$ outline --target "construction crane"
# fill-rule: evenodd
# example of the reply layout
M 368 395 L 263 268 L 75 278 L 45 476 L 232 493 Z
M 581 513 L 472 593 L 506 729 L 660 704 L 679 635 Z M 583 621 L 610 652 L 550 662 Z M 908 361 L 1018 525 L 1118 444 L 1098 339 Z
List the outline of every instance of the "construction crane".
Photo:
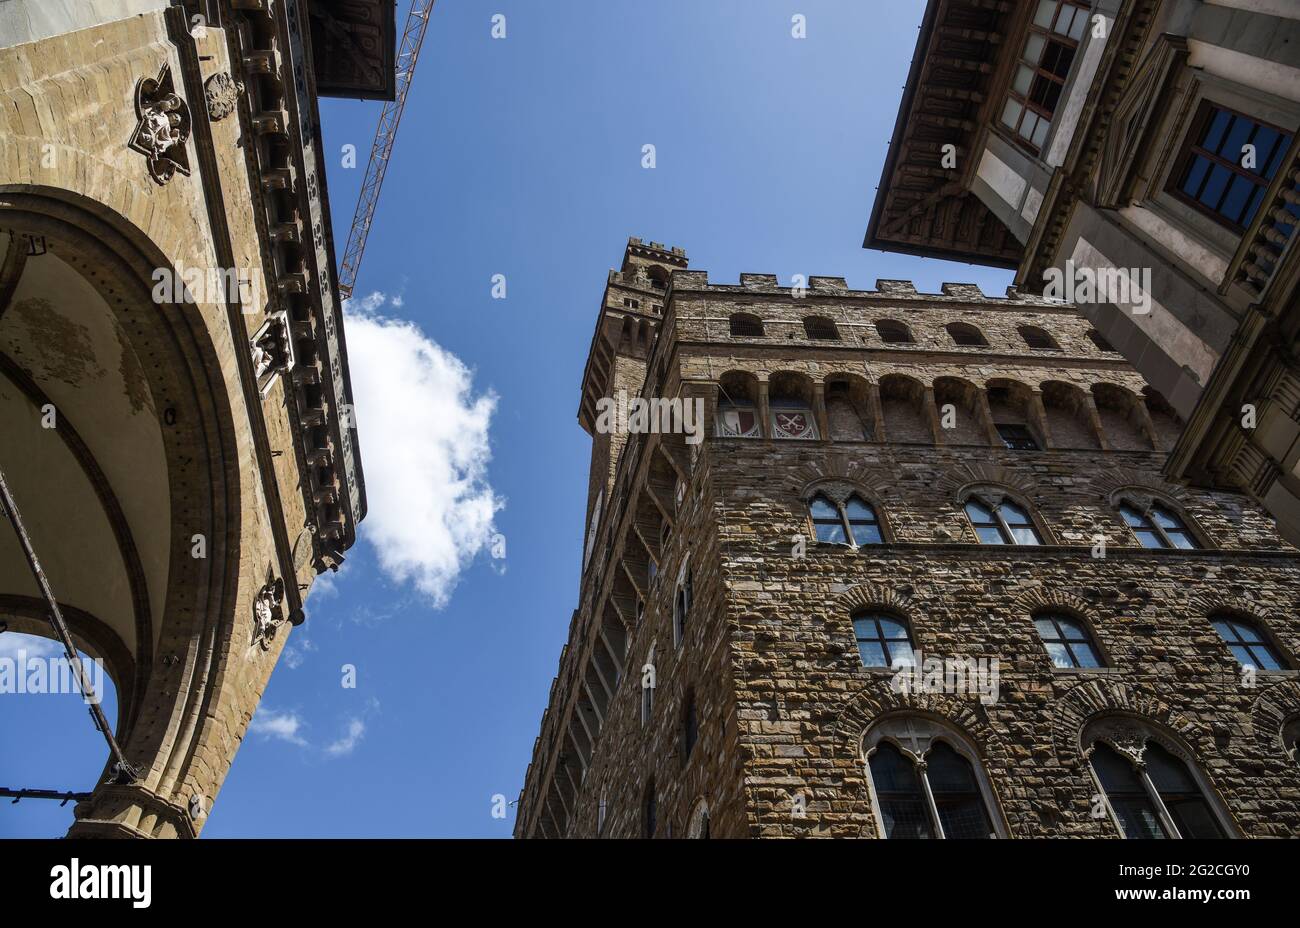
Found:
M 339 274 L 339 290 L 343 298 L 349 298 L 352 294 L 385 175 L 425 34 L 434 0 L 412 0 L 400 43 L 395 65 L 396 74 L 394 99 L 384 104 L 357 204 Z

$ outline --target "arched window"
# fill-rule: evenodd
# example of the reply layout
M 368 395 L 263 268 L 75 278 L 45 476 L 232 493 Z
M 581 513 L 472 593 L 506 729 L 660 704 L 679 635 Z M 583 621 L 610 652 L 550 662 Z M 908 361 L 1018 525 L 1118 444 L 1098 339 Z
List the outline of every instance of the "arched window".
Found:
M 1283 670 L 1287 668 L 1280 654 L 1268 639 L 1261 628 L 1251 621 L 1236 616 L 1218 615 L 1211 618 L 1211 623 L 1241 666 L 1258 670 Z
M 652 779 L 647 786 L 643 801 L 642 818 L 642 833 L 644 838 L 654 838 L 657 827 L 657 800 L 654 781 Z
M 1109 353 L 1117 353 L 1115 348 L 1104 338 L 1099 331 L 1092 329 L 1087 333 L 1088 337 L 1099 350 Z
M 607 797 L 607 786 L 602 786 L 599 796 L 597 815 L 597 836 L 603 836 L 607 819 L 607 812 L 608 808 Z
M 687 832 L 687 839 L 708 839 L 710 835 L 710 817 L 707 803 L 702 799 L 697 802 L 689 821 Z
M 965 503 L 965 511 L 980 542 L 984 544 L 1042 545 L 1042 539 L 1028 512 L 1009 499 L 1004 499 L 994 508 L 977 499 L 971 498 Z
M 1034 349 L 1060 350 L 1058 344 L 1048 332 L 1040 327 L 1027 325 L 1018 327 L 1018 331 L 1028 347 Z
M 987 347 L 989 343 L 980 330 L 973 325 L 962 322 L 952 322 L 946 328 L 955 345 L 969 347 Z
M 848 544 L 854 547 L 871 544 L 882 544 L 884 540 L 879 519 L 873 507 L 864 501 L 856 494 L 850 495 L 842 506 L 834 502 L 823 494 L 817 494 L 811 501 L 809 506 L 817 541 L 838 544 Z
M 641 722 L 643 726 L 649 723 L 653 716 L 654 704 L 654 694 L 656 683 L 656 674 L 654 662 L 655 658 L 655 645 L 652 644 L 648 653 L 646 661 L 641 673 Z
M 1222 838 L 1227 836 L 1224 826 L 1207 797 L 1208 791 L 1201 777 L 1142 726 L 1128 719 L 1105 720 L 1085 741 L 1091 766 L 1122 836 L 1126 838 Z
M 975 754 L 964 741 L 938 723 L 927 719 L 905 717 L 889 719 L 872 729 L 864 741 L 873 799 L 881 834 L 884 838 L 992 838 L 1001 834 L 990 787 Z
M 678 646 L 683 641 L 693 600 L 693 572 L 689 566 L 689 562 L 685 560 L 679 572 L 674 600 L 673 624 L 674 634 L 674 645 Z
M 888 344 L 895 344 L 912 343 L 913 339 L 908 327 L 901 322 L 894 320 L 881 320 L 874 323 L 882 341 Z
M 1084 623 L 1076 619 L 1057 614 L 1040 614 L 1034 618 L 1034 624 L 1054 666 L 1060 668 L 1093 668 L 1103 666 L 1099 651 L 1093 641 Z
M 694 690 L 688 690 L 683 704 L 681 728 L 681 762 L 683 766 L 687 763 L 698 738 L 698 722 Z
M 916 662 L 909 627 L 904 620 L 887 614 L 870 612 L 854 616 L 853 622 L 860 658 L 864 667 L 885 667 L 914 666 Z
M 812 316 L 804 318 L 803 323 L 807 338 L 813 340 L 839 340 L 840 336 L 835 322 L 825 317 Z
M 1292 761 L 1300 765 L 1300 718 L 1293 718 L 1282 727 L 1282 742 L 1285 750 Z
M 730 316 L 730 334 L 734 337 L 763 337 L 765 333 L 763 323 L 759 317 L 746 313 L 735 313 Z
M 1120 506 L 1120 513 L 1142 546 L 1148 548 L 1171 548 L 1194 549 L 1200 547 L 1181 518 L 1170 509 L 1158 503 L 1154 503 L 1145 511 L 1126 499 Z

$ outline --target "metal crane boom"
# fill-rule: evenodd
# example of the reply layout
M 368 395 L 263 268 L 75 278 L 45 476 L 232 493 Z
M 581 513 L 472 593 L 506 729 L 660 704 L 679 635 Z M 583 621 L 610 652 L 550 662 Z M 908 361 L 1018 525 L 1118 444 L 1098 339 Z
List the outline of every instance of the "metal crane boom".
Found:
M 339 275 L 340 295 L 347 299 L 352 293 L 398 128 L 413 79 L 419 52 L 423 42 L 434 0 L 412 0 L 395 63 L 396 75 L 394 101 L 385 102 L 373 143 L 365 178 L 362 185 Z

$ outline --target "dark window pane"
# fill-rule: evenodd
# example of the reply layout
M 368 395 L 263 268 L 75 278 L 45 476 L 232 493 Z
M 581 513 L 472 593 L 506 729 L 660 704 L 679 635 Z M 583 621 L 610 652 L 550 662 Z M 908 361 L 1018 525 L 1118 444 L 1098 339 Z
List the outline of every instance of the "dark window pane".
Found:
M 965 508 L 968 516 L 973 522 L 980 523 L 990 523 L 994 522 L 993 512 L 981 503 L 972 500 L 967 502 Z
M 1245 177 L 1237 176 L 1232 179 L 1220 210 L 1231 221 L 1239 224 L 1249 202 L 1251 196 L 1256 188 L 1255 184 Z
M 1198 791 L 1197 786 L 1185 763 L 1152 740 L 1147 745 L 1144 755 L 1148 774 L 1158 792 L 1189 793 Z
M 1098 741 L 1094 746 L 1090 759 L 1110 805 L 1120 823 L 1125 838 L 1166 838 L 1166 834 L 1159 822 L 1155 807 L 1130 762 L 1116 753 L 1109 745 Z
M 878 621 L 883 636 L 890 639 L 902 639 L 906 640 L 908 636 L 907 630 L 903 624 L 895 620 L 887 618 L 880 618 Z
M 1265 187 L 1258 187 L 1252 196 L 1241 222 L 1242 226 L 1248 226 L 1253 222 L 1266 193 Z
M 999 508 L 1001 514 L 1003 518 L 1011 526 L 1032 524 L 1028 514 L 1024 509 L 1009 501 L 1003 501 Z
M 1210 119 L 1203 141 L 1203 147 L 1211 151 L 1217 151 L 1224 137 L 1225 132 L 1232 114 L 1220 109 L 1213 109 L 1214 116 Z
M 991 836 L 992 828 L 970 763 L 944 742 L 937 742 L 926 756 L 928 778 L 945 837 L 953 839 L 983 839 Z
M 1206 802 L 1198 796 L 1175 800 L 1164 799 L 1167 808 L 1182 837 L 1186 839 L 1212 839 L 1226 837 Z
M 1270 670 L 1280 670 L 1285 668 L 1269 644 L 1253 645 L 1249 649 L 1255 663 L 1259 669 Z
M 1123 517 L 1128 525 L 1135 527 L 1147 527 L 1150 523 L 1145 517 L 1135 509 L 1127 505 L 1123 505 L 1120 510 Z
M 1271 127 L 1260 125 L 1251 144 L 1255 144 L 1256 166 L 1252 171 L 1262 176 L 1271 178 L 1271 174 L 1266 173 L 1269 163 L 1273 160 L 1274 154 L 1283 135 Z
M 880 641 L 871 641 L 859 640 L 858 644 L 860 657 L 864 667 L 887 667 L 891 664 L 886 658 L 883 646 Z
M 1198 155 L 1193 157 L 1188 169 L 1181 188 L 1184 193 L 1192 197 L 1198 196 L 1211 164 L 1208 159 Z
M 883 539 L 879 526 L 875 524 L 861 524 L 855 523 L 853 527 L 854 536 L 854 540 L 858 545 L 875 544 L 883 544 Z
M 1227 187 L 1228 182 L 1233 175 L 1227 168 L 1216 164 L 1211 168 L 1209 177 L 1198 200 L 1211 210 L 1217 211 L 1221 199 Z
M 1075 660 L 1076 666 L 1087 668 L 1093 668 L 1102 666 L 1100 658 L 1091 642 L 1071 643 L 1070 648 Z
M 1243 156 L 1243 146 L 1250 140 L 1250 136 L 1256 124 L 1246 119 L 1234 116 L 1223 143 L 1218 151 L 1226 159 L 1240 166 Z
M 818 496 L 814 498 L 810 507 L 812 514 L 815 519 L 827 518 L 838 519 L 838 511 L 834 505 L 829 502 L 826 498 Z
M 1162 548 L 1166 547 L 1164 540 L 1159 535 L 1152 531 L 1148 530 L 1139 530 L 1135 532 L 1141 546 L 1148 548 Z
M 820 542 L 824 542 L 842 544 L 846 542 L 843 526 L 838 521 L 834 523 L 823 523 L 819 522 L 815 524 L 817 539 Z
M 870 758 L 869 767 L 883 819 L 886 838 L 932 838 L 932 831 L 920 782 L 915 766 L 892 744 L 885 742 L 878 746 Z
M 855 496 L 847 500 L 846 511 L 849 519 L 854 522 L 859 521 L 874 522 L 876 518 L 874 512 L 871 507 Z
M 1052 643 L 1048 642 L 1046 648 L 1054 666 L 1061 668 L 1071 668 L 1076 666 L 1074 661 L 1069 651 L 1063 643 Z

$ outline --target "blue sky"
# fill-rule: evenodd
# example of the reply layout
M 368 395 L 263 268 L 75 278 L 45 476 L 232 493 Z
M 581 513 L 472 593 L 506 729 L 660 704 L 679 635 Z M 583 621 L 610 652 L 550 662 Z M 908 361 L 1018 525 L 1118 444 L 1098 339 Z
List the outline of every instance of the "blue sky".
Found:
M 1011 279 L 1004 271 L 866 251 L 861 244 L 924 6 L 923 0 L 492 0 L 438 0 L 363 264 L 348 334 L 372 513 L 342 573 L 308 600 L 308 623 L 294 631 L 204 832 L 210 837 L 510 836 L 515 815 L 492 817 L 493 795 L 518 796 L 578 591 L 589 440 L 575 422 L 581 376 L 607 271 L 618 264 L 628 235 L 680 246 L 716 282 L 735 282 L 740 272 L 844 276 L 852 286 L 869 290 L 877 278 L 907 278 L 933 293 L 943 281 L 975 282 L 999 296 Z M 0 785 L 88 789 L 103 762 L 103 747 L 76 697 L 0 696 Z M 380 104 L 326 100 L 322 106 L 337 246 L 341 255 Z M 0 806 L 0 835 L 61 835 L 72 815 L 51 802 Z M 506 15 L 506 39 L 489 37 L 494 13 Z M 807 39 L 791 38 L 791 16 L 807 17 Z M 357 168 L 339 166 L 345 144 L 358 147 Z M 490 298 L 495 274 L 506 275 L 507 299 Z M 656 145 L 657 168 L 641 168 L 644 144 Z M 340 686 L 344 663 L 357 667 L 356 688 Z M 496 533 L 504 537 L 505 558 L 492 558 L 489 548 Z

